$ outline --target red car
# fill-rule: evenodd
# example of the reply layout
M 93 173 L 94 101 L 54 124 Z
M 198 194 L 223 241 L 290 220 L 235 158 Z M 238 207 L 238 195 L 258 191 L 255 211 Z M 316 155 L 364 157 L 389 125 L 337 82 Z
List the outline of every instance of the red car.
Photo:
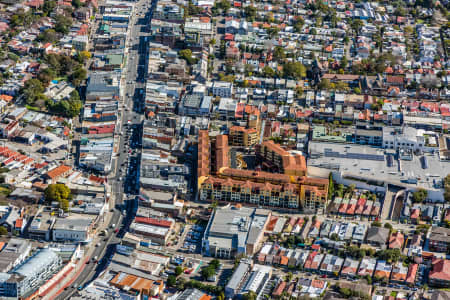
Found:
M 119 229 L 117 228 L 113 231 L 116 233 L 118 233 Z

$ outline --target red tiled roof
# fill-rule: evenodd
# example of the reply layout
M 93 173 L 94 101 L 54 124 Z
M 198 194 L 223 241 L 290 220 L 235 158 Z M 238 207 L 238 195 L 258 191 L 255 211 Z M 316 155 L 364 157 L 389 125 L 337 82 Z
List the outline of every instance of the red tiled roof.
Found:
M 136 217 L 135 220 L 136 223 L 140 223 L 145 224 L 156 226 L 169 228 L 172 226 L 172 222 L 167 220 L 159 220 L 154 218 L 144 217 Z
M 19 218 L 17 220 L 16 218 L 15 224 L 15 228 L 19 228 L 18 229 L 22 228 L 23 224 L 23 219 Z
M 389 239 L 389 248 L 392 249 L 396 248 L 397 249 L 401 249 L 403 245 L 404 241 L 404 235 L 400 232 L 394 232 L 396 233 L 392 233 Z
M 414 283 L 415 281 L 418 268 L 418 264 L 410 264 L 407 275 L 406 280 L 407 283 Z
M 321 289 L 324 288 L 325 284 L 326 283 L 322 280 L 314 279 L 311 281 L 311 285 L 312 287 Z
M 280 296 L 284 290 L 286 286 L 286 282 L 282 281 L 276 288 L 272 295 L 275 296 Z
M 58 178 L 60 176 L 67 172 L 71 171 L 72 169 L 70 166 L 62 165 L 59 166 L 51 170 L 47 173 L 47 176 L 52 179 Z
M 443 281 L 450 281 L 450 260 L 442 259 L 435 259 L 432 263 L 432 269 L 430 273 L 429 274 L 429 278 L 431 279 L 435 279 Z
M 415 219 L 419 218 L 420 214 L 420 210 L 418 209 L 413 209 L 411 213 L 410 219 L 411 217 L 411 219 Z

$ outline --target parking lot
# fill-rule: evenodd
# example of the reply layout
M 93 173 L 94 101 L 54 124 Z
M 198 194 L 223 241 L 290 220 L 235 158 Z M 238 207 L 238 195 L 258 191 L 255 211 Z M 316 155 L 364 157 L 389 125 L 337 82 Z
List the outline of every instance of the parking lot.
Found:
M 203 226 L 198 225 L 194 225 L 192 226 L 187 226 L 186 225 L 185 230 L 187 230 L 183 243 L 182 248 L 181 246 L 180 250 L 185 252 L 194 254 L 195 253 L 200 253 L 201 251 L 201 243 L 202 239 L 205 229 Z
M 58 160 L 67 160 L 69 155 L 67 149 L 60 149 L 56 151 L 52 152 L 48 152 L 44 153 L 38 151 L 46 144 L 37 140 L 31 145 L 23 143 L 18 143 L 8 140 L 3 142 L 0 142 L 0 146 L 6 146 L 12 150 L 26 155 L 32 158 L 36 161 L 40 162 L 42 161 L 46 161 L 50 162 Z

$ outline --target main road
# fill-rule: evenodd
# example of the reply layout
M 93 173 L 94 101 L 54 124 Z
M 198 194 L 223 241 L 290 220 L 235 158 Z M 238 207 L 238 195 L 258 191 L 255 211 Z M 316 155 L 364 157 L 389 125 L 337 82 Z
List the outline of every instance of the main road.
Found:
M 149 0 L 141 0 L 135 3 L 134 15 L 131 20 L 128 43 L 128 51 L 126 67 L 123 71 L 125 76 L 123 99 L 119 112 L 118 137 L 117 155 L 114 159 L 111 174 L 108 178 L 108 183 L 111 187 L 111 195 L 110 199 L 114 199 L 115 209 L 111 206 L 112 215 L 107 226 L 121 229 L 118 234 L 109 229 L 109 235 L 102 239 L 98 236 L 99 243 L 89 247 L 95 247 L 90 256 L 91 258 L 82 271 L 70 286 L 65 289 L 56 299 L 68 299 L 77 292 L 78 287 L 83 287 L 98 276 L 104 269 L 114 252 L 115 245 L 121 240 L 117 235 L 121 235 L 127 230 L 131 215 L 129 211 L 124 219 L 121 212 L 126 206 L 123 200 L 133 199 L 137 191 L 137 178 L 139 163 L 140 130 L 143 118 L 143 106 L 145 94 L 145 84 L 147 69 L 148 47 L 148 30 L 153 3 Z

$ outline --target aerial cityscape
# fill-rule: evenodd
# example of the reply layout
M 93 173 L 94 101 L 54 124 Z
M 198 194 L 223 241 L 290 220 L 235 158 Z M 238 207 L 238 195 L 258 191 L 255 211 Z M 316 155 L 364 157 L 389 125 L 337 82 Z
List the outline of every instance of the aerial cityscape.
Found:
M 333 0 L 0 0 L 0 299 L 246 300 L 295 299 L 450 300 L 450 11 L 450 0 L 407 0 L 383 1 Z

